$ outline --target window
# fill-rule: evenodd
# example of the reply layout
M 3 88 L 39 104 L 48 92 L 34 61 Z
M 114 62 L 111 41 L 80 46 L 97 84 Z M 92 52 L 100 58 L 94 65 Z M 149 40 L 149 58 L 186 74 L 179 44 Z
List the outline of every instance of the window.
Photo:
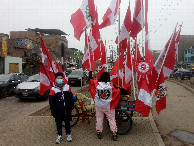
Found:
M 185 50 L 185 54 L 187 54 L 187 50 Z
M 191 53 L 191 51 L 192 50 L 188 49 L 188 53 Z
M 185 62 L 189 61 L 188 60 L 186 56 L 185 58 Z

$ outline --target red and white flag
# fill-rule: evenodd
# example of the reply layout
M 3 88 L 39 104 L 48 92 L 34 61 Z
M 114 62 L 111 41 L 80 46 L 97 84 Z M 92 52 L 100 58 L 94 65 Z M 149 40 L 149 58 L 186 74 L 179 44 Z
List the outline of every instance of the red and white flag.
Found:
M 101 59 L 99 67 L 98 76 L 98 80 L 100 78 L 101 74 L 105 71 L 106 63 L 106 54 L 105 47 L 102 40 L 99 42 L 101 43 L 100 46 L 101 50 L 100 48 L 101 52 Z
M 124 62 L 125 60 L 123 52 L 121 52 L 121 54 L 119 58 L 120 59 L 117 58 L 113 66 L 110 76 L 110 78 L 113 84 L 117 86 L 122 87 L 124 83 L 124 70 L 123 72 L 124 66 Z M 118 66 L 118 61 L 119 59 L 119 67 Z M 118 67 L 119 69 L 118 71 Z M 119 71 L 119 73 L 117 72 Z M 119 81 L 119 85 L 118 83 Z
M 60 66 L 56 61 L 55 64 L 57 70 L 56 74 L 58 72 L 62 72 L 64 76 L 64 80 L 62 81 L 66 84 L 68 84 L 68 79 L 65 74 L 61 67 Z
M 91 94 L 96 106 L 102 109 L 108 110 L 117 108 L 120 98 L 120 89 L 116 89 L 110 82 L 104 83 L 106 82 L 98 82 L 97 80 L 91 79 L 90 82 L 89 86 L 89 90 Z
M 78 40 L 80 40 L 81 35 L 87 27 L 91 26 L 92 23 L 91 18 L 94 14 L 95 16 L 95 9 L 94 0 L 83 0 L 81 6 L 75 13 L 71 15 L 71 19 L 70 22 L 72 25 L 74 29 L 74 37 Z
M 152 55 L 151 49 L 149 36 L 148 25 L 147 17 L 148 9 L 148 0 L 145 0 L 145 59 L 150 65 L 150 67 L 153 67 L 154 63 L 154 59 Z
M 139 47 L 137 43 L 137 39 L 135 39 L 135 47 L 134 58 L 133 63 L 135 67 L 136 65 L 142 57 L 140 52 Z
M 156 90 L 155 94 L 157 98 L 156 103 L 156 110 L 158 114 L 159 114 L 161 110 L 166 109 L 166 89 L 164 76 L 162 71 L 161 73 L 158 80 L 157 90 Z
M 85 30 L 85 50 L 84 55 L 82 60 L 82 64 L 88 71 L 93 70 L 94 66 L 93 68 L 93 56 L 89 45 L 89 41 L 88 43 L 89 39 L 87 35 L 87 33 Z
M 142 80 L 142 82 L 138 97 L 138 100 L 137 98 L 136 103 L 135 110 L 140 113 L 144 116 L 148 117 L 150 112 L 150 110 L 152 106 L 152 100 L 150 95 L 151 93 L 148 87 L 147 82 L 146 80 Z
M 144 13 L 143 0 L 136 0 L 135 7 L 134 11 L 133 22 L 130 35 L 134 40 L 135 38 L 139 32 L 143 29 L 144 25 Z
M 116 19 L 118 12 L 118 7 L 119 6 L 121 2 L 121 0 L 112 0 L 109 7 L 108 8 L 106 12 L 103 17 L 103 22 L 100 24 L 99 29 L 101 29 L 108 26 L 112 25 L 116 20 Z M 118 6 L 118 2 L 119 2 L 119 4 Z
M 41 62 L 40 71 L 39 76 L 40 74 L 40 92 L 39 90 L 40 95 L 43 95 L 45 92 L 46 91 L 50 89 L 51 89 L 53 83 L 52 82 L 49 74 L 47 69 L 46 69 L 44 64 Z
M 129 32 L 131 31 L 131 24 L 132 26 L 131 18 L 130 3 L 129 1 L 129 4 L 126 14 L 123 25 L 122 24 L 121 30 L 119 36 L 119 45 L 120 51 L 125 51 L 127 46 L 127 40 L 129 36 Z M 118 38 L 117 36 L 115 43 L 116 41 L 116 45 L 118 42 Z
M 132 80 L 132 64 L 131 60 L 130 45 L 130 40 L 128 40 L 127 51 L 126 57 L 125 70 L 124 84 L 123 88 L 128 91 L 129 90 L 131 85 L 130 84 Z

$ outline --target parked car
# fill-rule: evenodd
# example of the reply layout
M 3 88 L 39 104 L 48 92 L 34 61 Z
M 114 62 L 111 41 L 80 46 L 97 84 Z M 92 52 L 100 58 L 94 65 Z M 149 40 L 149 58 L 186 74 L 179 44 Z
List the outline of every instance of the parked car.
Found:
M 28 78 L 28 76 L 23 73 L 11 73 L 9 74 L 1 74 L 0 77 L 0 97 L 2 97 L 3 98 L 13 94 L 16 86 L 20 83 L 27 80 Z
M 69 76 L 68 74 L 68 81 L 69 85 L 73 85 L 80 86 L 81 85 L 81 81 L 82 81 L 82 85 L 84 85 L 88 83 L 88 77 L 86 73 L 87 72 L 85 72 L 82 70 L 73 70 Z
M 180 68 L 174 73 L 173 77 L 174 75 L 174 78 L 183 80 L 184 79 L 190 79 L 191 73 L 189 70 L 181 68 Z
M 39 94 L 40 86 L 40 76 L 37 74 L 30 76 L 28 80 L 25 82 L 23 82 L 17 85 L 15 92 L 15 97 L 21 99 L 33 99 L 37 98 L 44 99 L 44 100 L 48 99 L 49 94 L 49 90 L 48 90 L 43 94 L 45 95 L 41 95 Z

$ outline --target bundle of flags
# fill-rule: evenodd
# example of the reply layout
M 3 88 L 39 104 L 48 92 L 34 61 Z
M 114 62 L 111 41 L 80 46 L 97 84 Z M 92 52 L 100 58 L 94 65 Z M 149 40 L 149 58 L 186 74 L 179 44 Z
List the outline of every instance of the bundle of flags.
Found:
M 40 69 L 40 92 L 39 90 L 40 95 L 43 95 L 47 90 L 51 89 L 51 88 L 55 82 L 55 74 L 58 72 L 62 72 L 64 75 L 64 83 L 67 84 L 68 84 L 68 81 L 66 75 L 65 75 L 63 70 L 61 68 L 58 63 L 53 61 L 49 51 L 46 46 L 42 39 L 41 35 L 38 37 L 40 38 L 40 42 L 42 49 L 42 59 Z
M 131 83 L 134 79 L 133 75 L 133 71 L 136 71 L 137 77 L 137 83 L 139 91 L 138 97 L 136 100 L 136 105 L 135 110 L 139 112 L 146 117 L 149 116 L 150 110 L 152 106 L 152 94 L 154 91 L 157 98 L 156 105 L 156 110 L 159 114 L 161 110 L 166 109 L 166 92 L 165 81 L 169 76 L 173 70 L 175 63 L 175 47 L 177 47 L 179 41 L 181 28 L 177 31 L 175 29 L 156 62 L 154 64 L 154 59 L 152 55 L 150 44 L 148 25 L 148 0 L 135 0 L 135 5 L 133 17 L 133 22 L 131 18 L 130 1 L 129 3 L 125 18 L 123 24 L 115 41 L 117 45 L 118 56 L 113 66 L 111 73 L 111 80 L 113 84 L 127 90 L 131 89 Z M 85 51 L 83 59 L 82 64 L 87 70 L 98 71 L 98 78 L 100 77 L 101 73 L 105 71 L 106 64 L 106 49 L 101 37 L 99 29 L 104 29 L 109 26 L 115 23 L 117 16 L 120 20 L 119 11 L 121 0 L 112 0 L 106 12 L 103 17 L 103 20 L 101 24 L 98 23 L 98 13 L 93 0 L 83 0 L 81 6 L 71 17 L 70 21 L 74 29 L 74 34 L 75 38 L 79 40 L 81 35 L 85 30 Z M 145 50 L 143 55 L 141 55 L 137 41 L 137 35 L 143 30 L 145 26 Z M 130 46 L 130 39 L 135 39 L 135 45 L 133 52 Z M 95 62 L 101 58 L 98 70 Z M 89 27 L 89 34 L 88 32 Z

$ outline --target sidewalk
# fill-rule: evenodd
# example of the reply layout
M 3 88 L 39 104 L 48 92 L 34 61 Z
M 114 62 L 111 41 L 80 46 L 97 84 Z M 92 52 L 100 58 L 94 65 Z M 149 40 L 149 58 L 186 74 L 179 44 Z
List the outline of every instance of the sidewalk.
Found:
M 129 145 L 145 145 L 149 146 L 154 145 L 154 146 L 159 145 L 157 139 L 155 136 L 154 132 L 150 123 L 150 119 L 143 117 L 133 117 L 133 127 L 131 131 L 126 135 L 118 135 L 118 141 L 112 141 L 110 132 L 107 126 L 104 123 L 103 139 L 101 140 L 97 139 L 95 129 L 95 119 L 91 120 L 90 124 L 86 123 L 82 123 L 79 121 L 77 125 L 72 128 L 72 135 L 73 141 L 70 143 L 66 142 L 65 135 L 60 145 L 68 144 L 74 146 L 87 146 L 93 145 L 98 146 L 111 145 L 122 145 L 120 146 Z M 3 146 L 11 145 L 16 146 L 27 146 L 25 145 L 32 146 L 50 146 L 55 145 L 56 135 L 57 137 L 56 130 L 53 117 L 48 116 L 25 116 L 12 122 L 0 127 L 1 138 L 0 139 L 0 145 Z

